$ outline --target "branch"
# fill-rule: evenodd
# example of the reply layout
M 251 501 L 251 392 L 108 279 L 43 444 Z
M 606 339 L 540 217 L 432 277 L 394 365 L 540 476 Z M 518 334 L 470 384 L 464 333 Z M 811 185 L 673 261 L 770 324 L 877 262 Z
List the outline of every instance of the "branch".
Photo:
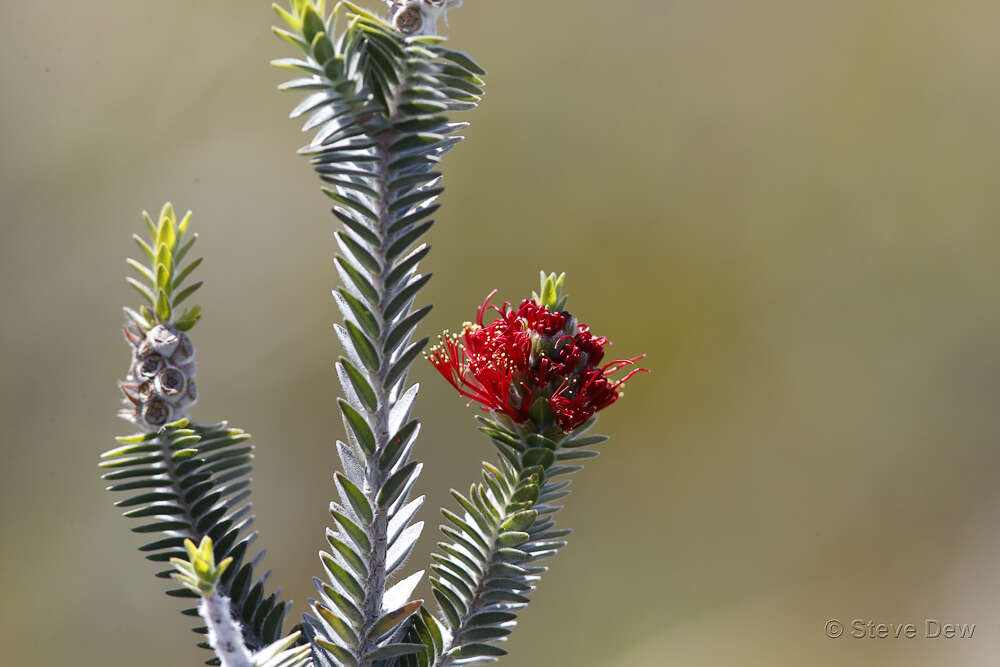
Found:
M 132 259 L 127 261 L 140 277 L 128 281 L 147 301 L 137 310 L 126 308 L 125 336 L 133 356 L 126 378 L 120 383 L 125 407 L 120 414 L 143 431 L 117 440 L 123 445 L 102 454 L 103 478 L 111 483 L 107 490 L 130 493 L 115 504 L 126 509 L 125 516 L 145 520 L 132 531 L 161 534 L 157 539 L 139 548 L 150 561 L 162 562 L 185 555 L 184 540 L 214 539 L 214 557 L 234 562 L 218 582 L 220 593 L 231 600 L 236 617 L 243 627 L 243 639 L 252 651 L 281 638 L 281 626 L 290 603 L 281 602 L 279 591 L 266 596 L 264 588 L 268 574 L 256 578 L 253 571 L 262 554 L 250 557 L 247 551 L 257 534 L 249 532 L 252 521 L 249 504 L 252 451 L 248 434 L 223 424 L 193 425 L 187 415 L 197 398 L 195 348 L 187 333 L 199 319 L 201 307 L 195 306 L 180 314 L 179 305 L 201 285 L 199 281 L 186 288 L 183 283 L 202 260 L 183 263 L 197 236 L 185 239 L 191 213 L 178 222 L 170 204 L 164 206 L 157 223 L 144 214 L 150 240 L 134 237 L 149 265 Z M 196 598 L 198 594 L 186 588 L 166 591 L 173 597 Z M 185 615 L 198 616 L 198 608 L 184 609 Z M 156 574 L 168 578 L 171 569 Z
M 171 563 L 176 571 L 171 575 L 187 589 L 202 598 L 198 610 L 199 614 L 206 622 L 209 643 L 214 650 L 222 667 L 308 667 L 311 663 L 308 646 L 295 646 L 300 636 L 299 632 L 278 640 L 255 655 L 251 654 L 244 642 L 244 637 L 240 624 L 232 617 L 230 599 L 218 592 L 218 585 L 224 573 L 233 562 L 233 558 L 228 557 L 216 565 L 211 537 L 205 537 L 197 547 L 191 540 L 184 540 L 184 546 L 189 559 L 171 558 Z
M 405 37 L 385 21 L 348 2 L 338 3 L 326 17 L 322 1 L 294 0 L 288 9 L 275 7 L 288 26 L 274 32 L 303 51 L 304 59 L 282 59 L 274 64 L 308 74 L 282 87 L 313 91 L 291 114 L 310 115 L 303 130 L 317 129 L 313 141 L 301 151 L 309 156 L 334 203 L 333 213 L 344 225 L 335 235 L 341 254 L 335 261 L 344 286 L 333 293 L 344 320 L 334 327 L 346 354 L 336 365 L 345 397 L 339 403 L 348 437 L 337 445 L 343 471 L 334 475 L 341 502 L 330 504 L 336 529 L 326 531 L 331 550 L 320 554 L 328 580 L 315 580 L 320 598 L 305 621 L 318 664 L 366 665 L 421 648 L 401 642 L 406 620 L 422 602 L 408 600 L 422 573 L 416 573 L 387 589 L 387 582 L 402 566 L 420 534 L 422 522 L 410 523 L 424 498 L 406 501 L 422 465 L 408 460 L 420 423 L 408 419 L 418 386 L 406 387 L 408 369 L 429 339 L 410 343 L 411 334 L 431 307 L 411 311 L 413 301 L 430 276 L 417 274 L 417 265 L 430 249 L 419 241 L 432 225 L 441 175 L 432 168 L 460 138 L 448 136 L 463 125 L 449 122 L 441 113 L 474 107 L 482 92 L 481 69 L 467 57 L 439 46 L 439 37 Z
M 593 425 L 594 419 L 568 435 L 553 440 L 511 425 L 481 418 L 482 428 L 502 453 L 497 466 L 483 463 L 482 482 L 471 486 L 468 496 L 451 490 L 461 507 L 458 513 L 442 510 L 450 524 L 440 528 L 449 541 L 437 543 L 441 551 L 432 556 L 432 589 L 442 615 L 438 619 L 423 609 L 412 625 L 409 640 L 425 644 L 424 663 L 412 655 L 399 662 L 401 667 L 423 664 L 441 667 L 460 661 L 464 663 L 492 660 L 507 653 L 495 643 L 505 641 L 516 624 L 517 612 L 529 603 L 528 597 L 547 568 L 535 563 L 552 556 L 567 543 L 561 539 L 570 533 L 569 529 L 556 529 L 553 515 L 562 507 L 551 504 L 569 494 L 569 481 L 562 478 L 582 468 L 564 462 L 595 457 L 597 452 L 580 448 L 607 440 L 605 436 L 582 436 Z

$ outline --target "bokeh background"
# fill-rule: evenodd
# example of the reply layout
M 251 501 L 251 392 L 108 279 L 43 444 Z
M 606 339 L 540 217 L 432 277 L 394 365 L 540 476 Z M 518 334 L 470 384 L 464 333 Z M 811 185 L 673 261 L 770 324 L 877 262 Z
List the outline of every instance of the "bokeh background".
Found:
M 426 268 L 437 275 L 421 298 L 437 304 L 422 332 L 457 326 L 492 287 L 514 301 L 534 287 L 538 269 L 568 271 L 572 308 L 614 342 L 615 357 L 646 352 L 653 374 L 636 378 L 622 401 L 602 417 L 601 428 L 615 437 L 576 480 L 561 522 L 576 529 L 509 643 L 512 666 L 805 665 L 984 666 L 1000 652 L 1000 320 L 997 219 L 1000 214 L 1000 5 L 993 1 L 468 0 L 451 18 L 451 45 L 474 54 L 489 70 L 487 97 L 462 144 L 445 160 L 447 190 Z M 206 657 L 148 563 L 98 478 L 96 456 L 130 428 L 114 417 L 128 353 L 119 333 L 121 304 L 135 296 L 122 280 L 142 208 L 156 211 L 165 199 L 195 211 L 203 264 L 205 320 L 197 328 L 201 421 L 225 418 L 256 435 L 255 509 L 273 580 L 303 607 L 317 571 L 340 423 L 335 414 L 333 220 L 308 164 L 293 151 L 305 140 L 287 114 L 296 97 L 275 90 L 283 75 L 267 63 L 290 52 L 269 34 L 269 2 L 114 0 L 3 3 L 0 24 L 0 301 L 0 440 L 0 663 L 13 666 L 194 666 Z M 466 486 L 492 448 L 473 428 L 472 414 L 427 365 L 417 364 L 420 398 L 425 533 L 410 566 L 424 567 L 448 486 Z M 977 625 L 973 639 L 828 639 L 823 625 L 830 619 L 923 624 L 926 619 Z

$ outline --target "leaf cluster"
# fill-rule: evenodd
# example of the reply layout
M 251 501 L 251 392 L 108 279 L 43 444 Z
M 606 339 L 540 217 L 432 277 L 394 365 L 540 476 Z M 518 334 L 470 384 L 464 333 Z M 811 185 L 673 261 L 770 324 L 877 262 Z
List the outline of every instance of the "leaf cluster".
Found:
M 291 603 L 281 601 L 279 592 L 267 594 L 265 588 L 269 572 L 259 576 L 254 573 L 264 552 L 250 553 L 257 533 L 249 531 L 253 520 L 249 505 L 252 446 L 247 442 L 249 435 L 224 423 L 210 426 L 195 425 L 182 420 L 166 426 L 157 432 L 117 438 L 123 445 L 102 454 L 103 478 L 110 483 L 107 490 L 128 493 L 115 505 L 125 509 L 124 516 L 141 521 L 132 532 L 157 536 L 139 548 L 153 562 L 164 563 L 189 557 L 184 545 L 186 541 L 202 543 L 207 536 L 214 562 L 230 564 L 218 574 L 217 589 L 231 599 L 234 615 L 242 624 L 247 645 L 252 649 L 259 649 L 281 638 L 283 620 Z M 169 596 L 188 599 L 200 597 L 186 585 L 166 592 Z M 176 571 L 172 568 L 158 572 L 157 577 L 168 578 Z M 197 617 L 198 609 L 192 606 L 181 613 Z M 196 631 L 205 634 L 205 627 L 197 627 Z
M 225 571 L 233 561 L 231 556 L 216 564 L 211 536 L 205 535 L 197 546 L 191 539 L 184 539 L 183 545 L 187 553 L 187 558 L 173 557 L 169 560 L 176 570 L 172 577 L 187 588 L 202 596 L 214 594 L 220 578 Z
M 126 280 L 142 297 L 144 302 L 138 311 L 125 307 L 125 312 L 128 318 L 147 332 L 157 324 L 170 324 L 182 331 L 190 330 L 201 317 L 201 306 L 188 307 L 178 316 L 178 308 L 203 285 L 202 281 L 185 284 L 190 275 L 202 263 L 202 258 L 183 263 L 197 239 L 197 234 L 191 234 L 189 239 L 184 238 L 192 215 L 190 211 L 178 222 L 172 204 L 167 203 L 163 207 L 156 223 L 146 211 L 143 215 L 149 234 L 149 241 L 136 234 L 132 235 L 148 264 L 131 258 L 127 259 L 129 266 L 138 274 L 138 278 L 129 276 Z

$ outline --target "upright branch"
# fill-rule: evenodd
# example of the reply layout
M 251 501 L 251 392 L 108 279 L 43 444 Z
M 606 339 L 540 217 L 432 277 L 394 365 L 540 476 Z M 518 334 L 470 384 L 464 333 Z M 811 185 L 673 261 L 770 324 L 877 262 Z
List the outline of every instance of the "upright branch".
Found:
M 642 356 L 603 364 L 606 337 L 596 336 L 565 309 L 564 275 L 542 273 L 540 290 L 513 310 L 510 303 L 492 307 L 490 295 L 478 310 L 475 322 L 466 324 L 460 334 L 445 333 L 427 356 L 433 365 L 460 394 L 492 416 L 480 417 L 481 429 L 500 450 L 498 465 L 483 463 L 482 481 L 471 486 L 467 495 L 453 490 L 459 511 L 442 510 L 449 523 L 441 528 L 448 541 L 438 543 L 440 552 L 432 557 L 432 589 L 440 610 L 439 617 L 422 608 L 412 621 L 408 640 L 424 644 L 424 651 L 403 657 L 400 665 L 425 667 L 493 660 L 507 652 L 496 644 L 504 641 L 516 624 L 516 612 L 526 605 L 545 567 L 536 563 L 555 554 L 569 530 L 556 528 L 553 515 L 561 508 L 553 503 L 569 494 L 567 476 L 583 468 L 576 463 L 598 455 L 589 448 L 607 440 L 605 436 L 585 434 L 596 420 L 596 413 L 617 401 L 628 378 L 647 369 L 633 368 L 616 379 L 615 374 L 635 364 Z
M 249 502 L 252 447 L 247 442 L 249 435 L 224 423 L 209 425 L 192 424 L 188 413 L 197 400 L 195 348 L 187 332 L 200 320 L 200 306 L 180 307 L 203 283 L 187 281 L 202 259 L 187 260 L 198 235 L 189 233 L 190 212 L 178 221 L 172 206 L 165 205 L 156 221 L 144 213 L 148 237 L 133 236 L 143 255 L 127 262 L 137 276 L 126 279 L 144 300 L 138 309 L 127 308 L 124 334 L 131 353 L 129 369 L 121 385 L 124 407 L 119 414 L 140 429 L 138 434 L 117 438 L 122 445 L 101 455 L 109 490 L 131 494 L 116 503 L 127 517 L 144 520 L 133 532 L 157 534 L 157 539 L 140 547 L 150 561 L 164 562 L 185 556 L 184 541 L 210 541 L 215 559 L 232 563 L 218 578 L 216 607 L 224 601 L 239 624 L 248 651 L 260 650 L 281 637 L 283 619 L 291 603 L 280 601 L 280 591 L 265 594 L 267 574 L 257 577 L 253 572 L 263 553 L 248 553 L 256 534 L 250 530 L 253 519 Z M 191 598 L 199 596 L 188 587 L 166 591 L 172 597 Z M 197 617 L 199 608 L 188 608 L 181 613 Z M 173 570 L 158 571 L 157 577 L 169 577 Z M 205 635 L 207 626 L 195 630 Z
M 411 310 L 415 297 L 431 276 L 418 274 L 417 267 L 430 248 L 419 240 L 430 229 L 441 191 L 441 174 L 433 169 L 442 156 L 461 138 L 451 135 L 464 124 L 450 122 L 445 113 L 474 107 L 482 94 L 481 68 L 468 57 L 440 46 L 442 39 L 407 27 L 404 14 L 395 16 L 394 25 L 350 3 L 341 1 L 327 15 L 323 0 L 294 0 L 288 8 L 274 7 L 287 25 L 274 31 L 301 51 L 303 57 L 278 60 L 274 64 L 306 74 L 281 87 L 310 92 L 291 116 L 308 116 L 304 131 L 316 130 L 313 140 L 301 152 L 309 156 L 333 204 L 332 212 L 343 225 L 334 235 L 341 253 L 334 261 L 343 283 L 333 294 L 344 321 L 333 326 L 346 354 L 335 365 L 345 395 L 338 401 L 348 439 L 337 444 L 342 470 L 334 475 L 340 501 L 330 504 L 334 527 L 326 532 L 331 551 L 320 553 L 327 580 L 315 580 L 319 595 L 304 623 L 314 642 L 316 664 L 367 665 L 418 650 L 422 647 L 401 641 L 409 618 L 422 602 L 409 600 L 422 571 L 387 586 L 413 548 L 423 524 L 410 522 L 424 498 L 407 499 L 422 465 L 408 460 L 420 425 L 409 417 L 418 386 L 406 386 L 408 370 L 429 339 L 411 342 L 412 333 L 431 306 Z M 419 5 L 441 12 L 456 3 L 426 2 Z

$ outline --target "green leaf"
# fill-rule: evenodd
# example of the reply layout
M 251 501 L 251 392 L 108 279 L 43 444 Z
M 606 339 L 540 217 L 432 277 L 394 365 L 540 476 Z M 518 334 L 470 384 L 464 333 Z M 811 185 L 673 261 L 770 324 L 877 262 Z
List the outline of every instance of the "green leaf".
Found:
M 532 538 L 530 534 L 520 531 L 513 531 L 505 533 L 500 533 L 500 535 L 497 539 L 497 544 L 504 547 L 518 547 Z
M 414 600 L 395 610 L 384 615 L 373 624 L 368 634 L 369 639 L 376 639 L 391 631 L 408 618 L 421 606 L 424 600 Z
M 370 525 L 374 516 L 372 508 L 370 503 L 361 490 L 344 475 L 338 471 L 335 475 L 336 482 L 339 486 L 343 490 L 356 514 L 364 523 Z
M 343 222 L 346 227 L 356 234 L 363 240 L 376 248 L 380 247 L 381 243 L 380 237 L 365 224 L 357 220 L 344 209 L 336 205 L 332 210 L 335 216 Z M 321 173 L 341 173 L 345 172 L 354 173 L 358 171 L 339 166 L 327 167 L 322 165 L 317 167 L 317 171 Z
M 363 553 L 371 550 L 371 543 L 365 531 L 351 519 L 337 511 L 331 508 L 331 514 L 333 518 Z
M 173 299 L 173 307 L 177 307 L 179 305 L 195 292 L 203 285 L 203 281 L 199 281 L 194 283 L 177 294 Z
M 387 389 L 392 387 L 408 369 L 416 357 L 426 345 L 429 341 L 429 336 L 422 339 L 411 344 L 399 357 L 392 365 L 387 373 L 383 382 L 383 387 Z
M 319 616 L 351 647 L 356 647 L 359 642 L 358 636 L 350 626 L 342 619 L 333 612 L 322 605 L 315 603 L 313 608 Z M 323 648 L 330 650 L 328 645 L 324 642 Z
M 419 421 L 413 420 L 402 427 L 389 441 L 382 450 L 379 460 L 379 467 L 384 471 L 390 470 L 397 462 L 404 448 L 420 425 Z
M 583 460 L 597 457 L 600 454 L 596 451 L 590 450 L 579 449 L 577 450 L 572 450 L 563 452 L 556 454 L 556 459 L 560 461 L 573 460 Z
M 427 305 L 412 313 L 391 328 L 382 347 L 383 354 L 387 354 L 394 350 L 410 335 L 417 325 L 432 309 L 432 305 Z
M 334 58 L 335 54 L 334 48 L 325 32 L 318 32 L 311 42 L 313 56 L 318 63 L 323 64 Z
M 497 430 L 490 426 L 483 426 L 478 429 L 491 438 L 519 450 L 523 449 L 523 444 L 515 437 L 506 432 Z
M 140 236 L 133 234 L 133 238 L 137 245 L 142 249 L 144 253 L 147 257 L 150 262 L 156 261 L 155 260 L 156 255 L 152 249 Z
M 470 57 L 464 53 L 447 49 L 439 49 L 440 56 L 457 64 L 466 70 L 480 76 L 485 75 L 486 71 L 476 62 Z
M 389 261 L 393 260 L 401 254 L 433 226 L 434 221 L 428 221 L 428 222 L 418 225 L 395 241 L 386 251 L 386 256 Z
M 449 654 L 452 658 L 457 658 L 462 659 L 478 657 L 500 657 L 506 655 L 507 651 L 501 648 L 487 644 L 477 643 L 472 643 L 463 645 L 452 650 Z
M 433 275 L 429 273 L 416 278 L 412 278 L 406 287 L 402 288 L 396 296 L 387 304 L 383 317 L 384 321 L 391 321 L 415 296 L 418 291 L 422 289 Z
M 198 238 L 198 234 L 193 234 L 191 239 L 184 244 L 181 248 L 174 253 L 173 260 L 175 266 L 179 266 Z M 174 281 L 179 285 L 180 281 Z M 195 260 L 200 263 L 201 260 Z
M 302 15 L 302 34 L 307 43 L 312 43 L 317 34 L 325 31 L 325 25 L 322 19 L 314 7 L 307 4 Z
M 294 30 L 298 31 L 301 30 L 302 24 L 298 17 L 293 15 L 276 3 L 271 6 L 277 14 Z
M 556 458 L 552 450 L 542 447 L 536 447 L 526 450 L 522 455 L 522 463 L 524 467 L 540 466 L 544 468 L 550 467 Z
M 154 304 L 155 298 L 150 289 L 132 277 L 126 277 L 127 283 L 135 289 L 141 295 L 147 300 L 150 305 Z
M 375 412 L 378 406 L 377 397 L 364 375 L 346 359 L 341 357 L 340 362 L 352 386 L 360 401 L 369 412 Z
M 426 650 L 425 644 L 403 643 L 398 643 L 394 644 L 389 644 L 376 649 L 365 655 L 366 660 L 374 661 L 385 660 L 391 658 L 420 652 Z
M 202 310 L 202 306 L 195 306 L 185 310 L 183 314 L 174 324 L 180 331 L 189 331 L 200 319 Z
M 148 280 L 151 285 L 155 283 L 155 277 L 152 271 L 148 267 L 133 259 L 127 257 L 126 262 L 142 276 Z
M 336 202 L 356 212 L 374 224 L 379 222 L 379 218 L 377 214 L 356 199 L 341 194 L 333 189 L 324 187 L 322 190 L 325 194 Z
M 172 268 L 172 256 L 171 249 L 166 245 L 161 243 L 157 246 L 155 263 L 157 274 L 157 283 L 158 287 L 165 287 L 169 286 L 169 278 Z M 160 270 L 161 271 L 160 265 L 162 265 L 165 272 L 166 279 L 161 282 Z
M 430 251 L 430 246 L 424 244 L 419 246 L 404 259 L 399 261 L 394 269 L 387 275 L 385 284 L 388 290 L 394 289 L 399 281 L 403 279 L 411 269 L 414 269 L 417 265 Z
M 452 628 L 458 628 L 461 624 L 461 616 L 451 600 L 437 587 L 433 587 L 432 593 L 438 602 L 441 609 Z
M 161 260 L 160 256 L 158 255 L 156 267 L 156 288 L 161 289 L 169 293 L 171 288 L 170 273 L 165 261 Z M 160 246 L 162 251 L 165 246 Z
M 364 617 L 356 605 L 348 598 L 337 591 L 331 586 L 327 584 L 322 584 L 322 588 L 323 592 L 338 609 L 351 621 L 357 626 L 363 623 Z
M 174 278 L 172 284 L 172 289 L 176 289 L 181 286 L 186 278 L 203 262 L 203 258 L 197 258 L 184 267 Z
M 321 559 L 325 567 L 334 581 L 341 586 L 346 593 L 351 596 L 353 600 L 359 603 L 364 601 L 365 591 L 355 577 L 342 566 L 334 560 L 331 555 L 325 553 L 321 553 Z
M 380 328 L 375 317 L 371 312 L 364 304 L 345 289 L 342 288 L 338 290 L 340 295 L 348 305 L 351 311 L 355 316 L 363 329 L 370 337 L 377 338 L 380 334 Z
M 326 537 L 330 546 L 338 552 L 359 577 L 364 578 L 368 577 L 368 569 L 363 559 L 348 545 L 337 537 L 333 532 L 328 529 Z
M 152 219 L 147 211 L 143 211 L 142 216 L 153 241 L 154 241 L 154 245 L 157 237 L 157 225 Z
M 381 365 L 381 360 L 375 347 L 371 341 L 355 324 L 348 320 L 345 320 L 344 324 L 354 348 L 362 362 L 370 371 L 374 373 L 378 371 Z
M 473 628 L 466 631 L 461 634 L 458 639 L 458 643 L 475 642 L 496 641 L 511 634 L 512 630 L 510 628 L 494 627 L 482 627 L 478 628 Z
M 351 652 L 344 648 L 336 644 L 316 636 L 314 640 L 317 645 L 332 655 L 345 667 L 356 667 L 358 661 Z
M 376 501 L 379 507 L 384 509 L 392 505 L 399 497 L 402 492 L 406 489 L 411 477 L 418 475 L 422 464 L 415 462 L 411 462 L 404 466 L 389 478 L 378 492 Z
M 419 619 L 423 624 L 424 629 L 429 637 L 435 651 L 440 652 L 443 648 L 444 642 L 440 626 L 436 618 L 423 606 L 418 611 Z
M 156 320 L 162 323 L 166 323 L 170 321 L 171 317 L 171 308 L 165 290 L 161 289 L 157 289 L 155 309 Z
M 610 436 L 602 435 L 593 435 L 576 438 L 562 442 L 561 446 L 565 448 L 574 448 L 598 445 L 608 440 Z
M 524 502 L 533 503 L 537 502 L 539 495 L 539 487 L 533 484 L 529 484 L 518 489 L 511 498 L 511 502 L 516 503 L 520 503 Z
M 500 527 L 503 532 L 518 532 L 523 531 L 527 528 L 534 522 L 538 515 L 538 511 L 529 509 L 520 511 L 515 513 L 502 522 Z
M 182 220 L 178 223 L 177 228 L 177 234 L 178 232 L 177 240 L 179 241 L 181 237 L 185 234 L 188 228 L 190 221 L 192 217 L 192 211 L 187 211 Z
M 365 276 L 342 257 L 338 257 L 334 259 L 338 265 L 344 272 L 350 281 L 373 306 L 379 303 L 379 297 L 378 293 Z
M 482 612 L 471 617 L 468 621 L 469 627 L 491 625 L 496 625 L 509 622 L 516 619 L 516 615 L 509 612 Z
M 451 494 L 462 506 L 472 518 L 481 531 L 481 535 L 488 536 L 493 532 L 493 526 L 486 515 L 478 509 L 472 501 L 466 498 L 455 489 L 450 489 Z
M 376 443 L 374 435 L 366 419 L 345 401 L 338 398 L 338 403 L 344 415 L 347 422 L 362 448 L 370 454 L 375 454 L 376 448 Z
M 350 253 L 358 262 L 363 267 L 374 274 L 380 274 L 382 270 L 379 262 L 373 255 L 350 236 L 345 233 L 338 232 L 335 236 L 340 240 Z
M 524 442 L 530 447 L 544 447 L 554 451 L 557 447 L 557 443 L 551 439 L 536 433 L 525 435 Z

